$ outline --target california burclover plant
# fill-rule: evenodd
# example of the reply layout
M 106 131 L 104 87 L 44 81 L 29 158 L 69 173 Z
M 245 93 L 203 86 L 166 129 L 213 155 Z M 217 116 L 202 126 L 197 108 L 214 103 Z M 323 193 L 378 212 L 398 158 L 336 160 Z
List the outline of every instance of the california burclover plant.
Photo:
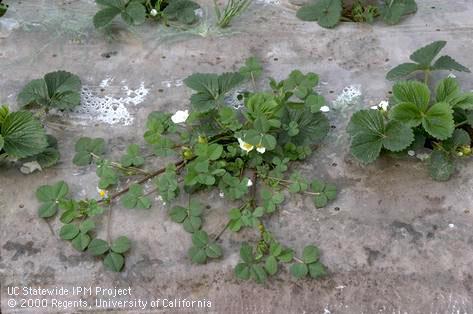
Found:
M 196 12 L 200 7 L 196 2 L 189 0 L 96 0 L 96 3 L 102 7 L 94 16 L 93 20 L 95 28 L 101 28 L 109 26 L 115 18 L 119 16 L 129 25 L 139 25 L 144 23 L 146 19 L 158 21 L 162 21 L 166 25 L 170 24 L 189 25 L 194 24 L 198 19 Z
M 431 88 L 430 75 L 432 71 L 443 70 L 455 70 L 469 73 L 469 70 L 449 56 L 441 56 L 434 63 L 434 60 L 446 44 L 446 41 L 437 41 L 414 52 L 409 58 L 416 63 L 405 63 L 392 69 L 387 75 L 387 79 L 399 79 L 422 71 L 424 75 L 421 81 L 416 80 L 398 81 L 393 85 L 393 96 L 388 102 L 384 101 L 381 106 L 356 112 L 352 117 L 348 126 L 348 131 L 352 137 L 351 146 L 351 153 L 364 164 L 374 162 L 382 152 L 390 152 L 405 155 L 416 155 L 415 151 L 419 149 L 430 149 L 428 159 L 430 174 L 435 180 L 444 181 L 449 179 L 456 169 L 455 162 L 459 159 L 471 156 L 471 137 L 473 133 L 473 92 L 463 92 L 455 77 L 451 75 L 439 81 L 436 86 Z
M 297 172 L 288 175 L 291 162 L 306 160 L 329 131 L 329 123 L 321 109 L 327 110 L 324 98 L 313 90 L 319 80 L 317 74 L 294 71 L 283 81 L 270 80 L 270 90 L 265 92 L 253 91 L 244 94 L 244 108 L 240 111 L 226 105 L 224 101 L 226 94 L 247 79 L 254 83 L 262 71 L 261 65 L 254 58 L 248 60 L 239 72 L 216 74 L 197 73 L 188 77 L 184 83 L 195 92 L 190 99 L 192 110 L 180 110 L 175 113 L 153 112 L 149 115 L 144 136 L 149 150 L 157 157 L 174 157 L 177 161 L 157 170 L 148 170 L 140 148 L 134 144 L 130 145 L 119 163 L 105 158 L 105 143 L 103 139 L 80 138 L 76 145 L 74 163 L 80 166 L 96 165 L 100 197 L 77 200 L 70 198 L 67 185 L 63 182 L 39 188 L 37 197 L 43 204 L 39 210 L 40 217 L 49 218 L 60 212 L 61 227 L 60 237 L 71 242 L 76 249 L 101 257 L 106 267 L 119 272 L 123 267 L 125 250 L 116 250 L 111 235 L 111 221 L 107 223 L 107 239 L 98 239 L 94 227 L 80 227 L 86 221 L 96 222 L 105 212 L 110 216 L 114 204 L 118 199 L 125 208 L 149 209 L 152 205 L 150 194 L 155 193 L 168 205 L 184 192 L 188 195 L 188 203 L 170 206 L 169 213 L 170 219 L 183 225 L 184 230 L 191 234 L 192 244 L 187 254 L 193 263 L 202 264 L 221 257 L 224 251 L 218 240 L 226 230 L 237 232 L 247 228 L 255 228 L 259 235 L 253 244 L 243 243 L 240 253 L 242 260 L 234 270 L 238 278 L 264 282 L 268 277 L 276 274 L 283 264 L 291 262 L 290 271 L 296 278 L 308 276 L 317 278 L 326 274 L 325 266 L 320 262 L 318 249 L 312 245 L 306 246 L 300 259 L 293 250 L 283 245 L 266 229 L 264 221 L 284 203 L 286 197 L 282 190 L 311 196 L 316 207 L 324 207 L 336 197 L 336 186 L 316 179 L 310 181 Z M 228 220 L 218 233 L 209 235 L 205 230 L 206 224 L 204 207 L 194 195 L 215 189 L 228 201 L 240 205 L 227 209 Z M 125 179 L 133 183 L 125 185 Z M 153 184 L 151 188 L 144 183 Z
M 342 0 L 316 0 L 301 7 L 296 14 L 298 18 L 305 21 L 317 21 L 320 26 L 327 28 L 333 28 L 342 21 L 357 22 L 363 22 L 372 23 L 377 17 L 381 17 L 385 23 L 393 25 L 399 23 L 403 16 L 417 12 L 417 5 L 415 0 L 384 0 L 376 1 L 358 0 L 354 1 Z

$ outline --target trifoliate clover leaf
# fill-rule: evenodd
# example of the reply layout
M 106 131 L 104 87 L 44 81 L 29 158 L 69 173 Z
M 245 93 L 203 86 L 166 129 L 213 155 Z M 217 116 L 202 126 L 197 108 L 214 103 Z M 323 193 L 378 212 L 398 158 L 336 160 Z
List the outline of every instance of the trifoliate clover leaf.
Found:
M 111 250 L 116 253 L 120 253 L 122 254 L 126 252 L 130 249 L 131 245 L 131 241 L 125 236 L 120 236 L 115 240 L 113 241 L 111 246 Z
M 281 204 L 284 200 L 284 195 L 280 192 L 272 192 L 267 189 L 262 189 L 260 193 L 262 201 L 262 205 L 265 209 L 267 213 L 272 213 L 277 209 L 277 205 Z
M 171 119 L 171 114 L 157 111 L 156 111 L 149 114 L 146 125 L 147 130 L 144 134 L 144 138 L 148 144 L 154 144 L 158 143 L 162 135 L 168 132 L 173 132 L 177 129 L 175 125 Z
M 99 239 L 96 238 L 91 241 L 87 248 L 88 252 L 94 256 L 98 256 L 103 254 L 109 251 L 110 248 L 108 243 L 106 241 Z
M 159 195 L 162 197 L 163 201 L 168 202 L 176 198 L 179 193 L 179 185 L 177 179 L 176 170 L 175 166 L 167 167 L 165 172 L 154 181 L 158 189 Z
M 197 156 L 206 158 L 207 159 L 213 161 L 219 159 L 223 152 L 223 146 L 218 144 L 210 144 L 204 143 L 206 144 L 197 144 L 195 145 L 195 149 L 194 151 Z
M 122 156 L 121 160 L 121 164 L 125 167 L 135 166 L 139 166 L 143 165 L 145 161 L 143 157 L 140 154 L 140 149 L 138 144 L 132 144 L 128 146 L 126 154 Z
M 126 208 L 131 209 L 135 208 L 142 209 L 147 209 L 151 207 L 151 201 L 148 196 L 144 196 L 143 191 L 143 187 L 140 185 L 135 183 L 130 185 L 129 190 L 126 194 L 121 197 L 121 204 Z
M 146 18 L 146 8 L 143 4 L 138 1 L 130 1 L 126 6 L 125 10 L 121 10 L 121 16 L 124 21 L 129 25 L 139 25 L 144 23 Z
M 124 265 L 124 259 L 123 255 L 113 252 L 109 252 L 106 256 L 103 262 L 105 267 L 110 270 L 116 272 L 120 272 L 122 269 Z
M 78 226 L 74 224 L 65 224 L 60 230 L 59 235 L 61 239 L 67 240 L 71 240 L 73 239 L 78 235 L 80 231 Z
M 194 110 L 202 113 L 216 108 L 223 103 L 224 95 L 243 81 L 244 77 L 239 73 L 225 73 L 221 75 L 196 73 L 185 79 L 184 83 L 190 88 L 197 92 L 191 96 L 191 102 Z
M 20 106 L 36 105 L 55 108 L 63 110 L 66 109 L 71 109 L 80 104 L 80 98 L 81 82 L 79 77 L 71 73 L 64 71 L 59 71 L 46 74 L 44 78 L 34 80 L 27 84 L 19 94 L 17 100 Z
M 94 138 L 94 139 L 86 137 L 82 137 L 76 142 L 75 147 L 75 151 L 76 153 L 73 159 L 73 163 L 78 166 L 84 166 L 89 165 L 92 161 L 95 155 L 100 157 L 104 154 L 105 150 L 105 142 L 103 138 Z
M 175 155 L 174 147 L 175 145 L 172 140 L 166 137 L 162 136 L 152 145 L 152 149 L 155 155 L 161 157 L 170 157 Z
M 414 135 L 412 129 L 408 126 L 395 121 L 391 121 L 385 124 L 383 114 L 377 110 L 362 110 L 355 113 L 352 117 L 348 126 L 348 132 L 352 135 L 351 152 L 358 160 L 364 163 L 369 163 L 374 161 L 379 155 L 383 147 L 392 151 L 400 151 L 408 147 L 414 140 Z
M 416 12 L 417 6 L 415 0 L 393 0 L 391 1 L 383 1 L 383 2 L 379 9 L 381 15 L 386 23 L 391 25 L 396 24 L 401 20 L 402 16 Z
M 95 216 L 100 215 L 104 212 L 104 208 L 100 206 L 97 200 L 91 199 L 93 200 L 89 200 L 85 205 L 85 207 L 89 216 Z
M 208 234 L 204 231 L 200 230 L 195 232 L 192 236 L 192 240 L 193 246 L 189 250 L 188 254 L 192 261 L 193 262 L 198 264 L 202 264 L 206 262 L 208 258 L 216 258 L 221 257 L 223 253 L 221 247 L 215 243 L 209 241 Z
M 248 182 L 249 182 L 248 178 L 244 178 L 241 180 L 237 177 L 235 177 L 228 173 L 226 173 L 219 182 L 219 186 L 220 190 L 224 192 L 225 196 L 229 199 L 233 200 L 240 199 L 248 193 Z
M 178 223 L 182 223 L 185 230 L 190 233 L 194 233 L 200 229 L 202 225 L 202 218 L 201 218 L 203 211 L 202 205 L 194 201 L 191 201 L 189 208 L 185 208 L 181 206 L 175 206 L 170 210 L 169 214 L 172 220 Z
M 45 185 L 38 188 L 36 192 L 36 197 L 42 204 L 39 209 L 38 213 L 41 218 L 46 218 L 51 217 L 56 214 L 59 204 L 64 201 L 67 196 L 69 192 L 68 186 L 63 180 L 53 185 Z
M 321 208 L 327 206 L 328 202 L 333 200 L 336 198 L 337 190 L 335 185 L 331 184 L 327 184 L 318 180 L 313 180 L 311 183 L 311 187 L 312 193 L 318 194 L 314 196 L 314 203 L 317 208 Z
M 118 183 L 118 178 L 119 178 L 118 174 L 108 160 L 102 160 L 98 162 L 96 172 L 97 175 L 100 179 L 98 183 L 98 187 L 101 189 L 106 189 L 109 187 Z
M 277 273 L 278 268 L 278 264 L 276 259 L 275 257 L 271 255 L 272 256 L 268 256 L 265 262 L 264 268 L 269 275 L 273 275 Z

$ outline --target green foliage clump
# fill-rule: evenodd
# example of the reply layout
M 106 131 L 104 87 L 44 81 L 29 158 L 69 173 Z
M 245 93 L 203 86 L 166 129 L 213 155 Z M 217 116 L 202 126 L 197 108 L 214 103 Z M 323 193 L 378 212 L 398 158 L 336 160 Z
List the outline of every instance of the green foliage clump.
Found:
M 26 85 L 19 94 L 17 98 L 17 101 L 20 106 L 40 106 L 46 109 L 56 108 L 61 110 L 72 109 L 80 104 L 80 99 L 81 81 L 79 77 L 71 73 L 64 71 L 57 71 L 46 74 L 43 78 L 33 80 Z
M 47 134 L 42 124 L 32 113 L 22 110 L 11 113 L 7 106 L 2 106 L 0 109 L 0 162 L 9 161 L 18 161 L 28 166 L 34 164 L 40 168 L 46 168 L 56 164 L 59 159 L 59 153 L 57 149 L 57 140 L 52 136 Z M 26 169 L 24 172 L 27 173 Z
M 195 2 L 188 0 L 101 0 L 95 2 L 103 8 L 95 14 L 93 20 L 95 28 L 102 28 L 110 25 L 115 18 L 120 15 L 124 22 L 130 25 L 139 25 L 144 23 L 147 18 L 157 21 L 163 21 L 164 24 L 173 23 L 188 25 L 195 23 L 198 19 L 195 11 L 201 7 Z
M 348 131 L 352 137 L 351 146 L 351 152 L 359 160 L 364 163 L 374 162 L 383 151 L 402 153 L 413 152 L 419 148 L 431 148 L 429 162 L 430 174 L 436 180 L 444 181 L 449 179 L 455 170 L 455 160 L 471 156 L 471 134 L 473 134 L 473 92 L 463 92 L 456 78 L 449 76 L 441 80 L 432 89 L 429 83 L 429 74 L 435 70 L 454 70 L 469 72 L 469 70 L 448 56 L 442 56 L 432 65 L 433 61 L 445 45 L 445 42 L 434 42 L 414 52 L 410 58 L 417 63 L 407 63 L 396 67 L 388 73 L 387 78 L 392 79 L 401 78 L 417 71 L 424 71 L 424 82 L 415 80 L 397 81 L 393 87 L 393 96 L 389 102 L 389 107 L 382 110 L 361 110 L 353 115 L 348 126 Z
M 101 139 L 81 138 L 77 141 L 73 162 L 79 166 L 96 166 L 100 199 L 76 200 L 69 198 L 67 185 L 63 182 L 56 185 L 39 187 L 37 197 L 42 203 L 39 212 L 40 217 L 46 218 L 54 216 L 61 210 L 60 219 L 64 225 L 60 237 L 71 242 L 74 248 L 101 256 L 107 268 L 116 271 L 123 269 L 125 249 L 118 249 L 110 239 L 110 220 L 107 226 L 108 241 L 93 238 L 93 228 L 81 229 L 82 221 L 95 220 L 104 213 L 104 205 L 111 210 L 113 202 L 118 199 L 124 208 L 149 209 L 152 205 L 150 194 L 157 193 L 165 204 L 174 203 L 183 191 L 189 196 L 187 205 L 173 204 L 168 212 L 171 220 L 182 225 L 191 236 L 192 245 L 188 251 L 191 262 L 201 264 L 220 258 L 225 252 L 217 241 L 226 230 L 237 232 L 254 227 L 259 233 L 254 246 L 245 243 L 241 249 L 242 263 L 235 268 L 237 277 L 262 282 L 279 271 L 280 264 L 296 263 L 292 272 L 299 279 L 307 274 L 316 279 L 326 273 L 319 259 L 318 249 L 313 246 L 306 247 L 300 260 L 295 255 L 294 250 L 284 247 L 264 226 L 265 220 L 282 206 L 286 198 L 284 190 L 310 196 L 317 208 L 325 206 L 336 197 L 336 186 L 316 179 L 310 181 L 297 172 L 288 175 L 291 162 L 308 159 L 313 149 L 325 138 L 330 124 L 321 109 L 325 104 L 325 99 L 314 90 L 320 78 L 314 73 L 304 74 L 296 69 L 283 81 L 271 80 L 267 91 L 249 91 L 242 94 L 243 110 L 238 110 L 225 104 L 225 97 L 239 84 L 246 80 L 253 82 L 263 73 L 258 59 L 250 58 L 238 72 L 219 74 L 193 74 L 183 82 L 195 92 L 190 99 L 192 110 L 180 110 L 175 113 L 153 112 L 148 116 L 144 138 L 152 155 L 159 157 L 175 158 L 175 161 L 158 170 L 148 170 L 146 160 L 137 144 L 130 145 L 118 162 L 105 158 L 105 141 Z M 217 190 L 222 197 L 240 205 L 228 209 L 228 221 L 217 234 L 209 234 L 203 229 L 207 227 L 205 206 L 194 199 L 193 194 Z M 144 186 L 144 183 L 153 183 L 154 187 Z M 306 274 L 298 268 L 307 267 Z
M 365 22 L 372 23 L 376 17 L 381 16 L 386 23 L 391 25 L 399 23 L 403 16 L 417 12 L 417 5 L 415 0 L 384 0 L 379 4 L 367 4 L 362 0 L 355 1 L 353 5 L 349 5 L 342 0 L 315 0 L 315 2 L 310 3 L 301 7 L 297 13 L 297 17 L 305 21 L 317 21 L 320 26 L 327 28 L 333 28 L 342 21 Z

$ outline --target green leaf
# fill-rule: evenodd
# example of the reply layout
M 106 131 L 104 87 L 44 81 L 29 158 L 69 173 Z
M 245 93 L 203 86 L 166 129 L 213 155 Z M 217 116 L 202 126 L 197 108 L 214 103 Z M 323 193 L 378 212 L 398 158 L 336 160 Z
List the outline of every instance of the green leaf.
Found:
M 192 262 L 198 264 L 203 264 L 206 262 L 207 258 L 207 256 L 205 248 L 193 246 L 189 249 L 188 254 L 191 259 Z
M 329 122 L 323 113 L 320 112 L 312 113 L 310 109 L 306 107 L 302 110 L 292 109 L 287 109 L 282 118 L 282 123 L 289 125 L 292 121 L 297 124 L 299 131 L 296 136 L 289 136 L 289 134 L 280 134 L 278 140 L 283 143 L 290 142 L 299 146 L 312 145 L 320 143 L 326 136 L 330 128 Z
M 401 103 L 403 102 L 416 104 L 420 111 L 425 112 L 429 105 L 430 99 L 430 91 L 427 85 L 423 83 L 415 81 L 405 81 L 396 83 L 393 87 L 393 95 L 396 103 Z
M 303 20 L 310 21 L 317 20 L 320 26 L 327 28 L 331 28 L 337 25 L 341 19 L 342 9 L 342 0 L 319 0 L 317 3 L 313 4 L 306 5 L 299 9 L 296 16 Z
M 442 102 L 433 105 L 427 112 L 422 120 L 422 124 L 424 128 L 429 134 L 438 139 L 443 140 L 449 138 L 452 134 L 455 128 L 453 117 L 453 112 L 448 103 Z
M 399 23 L 400 20 L 404 13 L 405 9 L 405 5 L 402 0 L 390 0 L 392 1 L 387 1 L 381 6 L 380 11 L 383 18 L 386 23 L 391 25 Z
M 188 216 L 183 222 L 183 227 L 185 230 L 186 231 L 190 233 L 194 233 L 200 229 L 202 225 L 202 219 L 199 217 L 192 216 Z
M 176 170 L 174 166 L 172 167 L 168 167 L 164 173 L 155 180 L 155 183 L 158 189 L 160 195 L 166 203 L 176 198 L 179 193 L 179 185 L 177 179 Z
M 240 73 L 225 73 L 221 75 L 196 73 L 185 79 L 184 82 L 187 86 L 197 92 L 191 96 L 191 102 L 195 111 L 200 112 L 206 112 L 215 108 L 223 102 L 223 97 L 226 93 L 239 84 L 245 79 Z
M 116 240 L 112 242 L 111 249 L 113 252 L 118 253 L 124 253 L 128 251 L 130 249 L 131 245 L 131 241 L 125 236 L 121 236 L 116 239 Z
M 417 71 L 422 70 L 421 66 L 415 63 L 404 63 L 402 64 L 397 66 L 392 69 L 387 73 L 386 78 L 391 81 L 396 81 L 408 76 Z
M 353 155 L 363 163 L 369 163 L 375 160 L 379 155 L 382 147 L 395 151 L 399 151 L 408 147 L 414 140 L 414 135 L 412 130 L 409 126 L 401 124 L 395 121 L 391 121 L 385 127 L 384 122 L 384 118 L 381 112 L 377 110 L 361 110 L 353 115 L 348 126 L 348 131 L 352 137 L 351 151 Z
M 319 258 L 320 257 L 320 253 L 318 248 L 312 245 L 309 245 L 304 248 L 303 253 L 302 259 L 304 262 L 304 263 L 308 264 L 316 262 Z
M 435 58 L 445 46 L 446 45 L 446 41 L 436 41 L 423 47 L 417 50 L 412 54 L 410 55 L 410 59 L 413 61 L 418 63 L 424 66 L 429 66 Z
M 81 232 L 81 233 L 72 240 L 72 245 L 76 250 L 80 251 L 84 251 L 90 243 L 91 239 L 89 235 Z
M 90 164 L 93 159 L 93 155 L 102 156 L 105 151 L 105 142 L 103 138 L 94 138 L 94 139 L 86 137 L 82 137 L 75 143 L 75 151 L 76 153 L 73 159 L 73 163 L 78 166 L 85 166 Z
M 205 248 L 209 241 L 208 236 L 206 232 L 202 230 L 200 230 L 193 233 L 192 238 L 193 245 L 199 248 Z
M 262 266 L 258 265 L 252 265 L 251 269 L 250 270 L 251 277 L 256 283 L 260 283 L 260 284 L 266 281 L 267 277 L 267 274 Z
M 27 84 L 19 94 L 17 100 L 21 106 L 32 105 L 37 105 L 57 108 L 62 110 L 67 109 L 71 109 L 80 104 L 80 96 L 81 82 L 79 77 L 71 73 L 64 71 L 57 71 L 46 74 L 43 79 L 36 79 Z
M 450 179 L 455 170 L 455 166 L 451 157 L 450 157 L 445 153 L 439 150 L 434 149 L 430 157 L 429 168 L 431 177 L 437 181 L 446 181 Z
M 181 223 L 188 217 L 187 209 L 181 206 L 174 206 L 169 212 L 169 214 L 171 218 L 174 222 Z
M 206 254 L 209 258 L 217 258 L 221 256 L 222 256 L 223 253 L 221 248 L 218 244 L 214 243 L 212 243 L 207 246 L 205 250 Z
M 95 228 L 95 224 L 92 220 L 88 219 L 86 220 L 85 220 L 80 224 L 79 228 L 82 234 L 83 233 L 87 233 Z
M 325 276 L 327 273 L 325 266 L 319 261 L 318 262 L 309 264 L 308 267 L 310 276 L 313 278 L 319 278 Z
M 142 4 L 138 2 L 134 1 L 133 2 L 129 2 L 129 4 L 127 5 L 125 10 L 121 12 L 121 16 L 122 18 L 127 24 L 132 25 L 139 25 L 144 23 L 146 18 L 146 7 Z
M 126 194 L 121 197 L 121 204 L 126 208 L 131 209 L 135 208 L 142 209 L 147 209 L 151 207 L 151 200 L 147 197 L 143 195 L 143 187 L 140 185 L 135 183 L 131 185 L 130 184 L 129 190 Z
M 163 11 L 163 15 L 164 14 L 168 20 L 172 20 L 184 24 L 191 24 L 195 22 L 198 18 L 194 12 L 201 7 L 197 3 L 187 0 L 175 0 L 170 2 Z
M 460 64 L 452 58 L 449 56 L 445 55 L 436 60 L 436 61 L 433 66 L 434 71 L 435 70 L 455 70 L 461 72 L 465 72 L 470 73 L 470 70 L 464 66 Z
M 32 113 L 25 111 L 16 111 L 8 114 L 1 125 L 0 132 L 3 143 L 3 149 L 8 156 L 20 159 L 36 155 L 44 151 L 48 144 L 46 134 L 40 122 L 34 117 Z
M 140 154 L 140 148 L 138 144 L 130 144 L 127 149 L 127 154 L 123 155 L 121 159 L 121 163 L 124 167 L 137 166 L 137 167 L 143 165 L 145 161 L 143 157 Z
M 250 57 L 245 60 L 245 64 L 244 66 L 240 68 L 239 73 L 248 79 L 255 79 L 261 76 L 263 69 L 261 64 L 259 60 L 255 57 Z
M 63 180 L 53 185 L 45 185 L 38 188 L 36 192 L 36 196 L 39 201 L 43 203 L 39 209 L 38 213 L 40 218 L 47 218 L 52 216 L 57 213 L 58 205 L 62 202 L 69 192 L 68 186 Z
M 105 160 L 100 160 L 97 165 L 96 172 L 97 175 L 100 179 L 98 185 L 99 189 L 106 189 L 110 186 L 115 185 L 118 183 L 118 174 L 110 163 L 109 161 Z
M 265 269 L 269 275 L 275 275 L 278 269 L 278 264 L 276 259 L 274 256 L 270 256 L 266 259 L 265 264 Z
M 95 238 L 97 239 L 93 239 L 88 246 L 88 252 L 94 256 L 98 256 L 101 255 L 105 253 L 110 249 L 108 244 L 106 241 L 99 239 Z
M 251 246 L 245 243 L 244 242 L 241 246 L 240 251 L 240 256 L 242 260 L 246 263 L 252 263 L 254 260 L 253 254 L 253 250 Z
M 111 23 L 115 17 L 121 13 L 121 10 L 117 8 L 113 7 L 108 7 L 99 11 L 94 15 L 93 19 L 93 23 L 96 29 L 97 28 L 101 28 L 111 24 Z
M 292 264 L 290 268 L 290 271 L 293 276 L 298 279 L 305 277 L 308 273 L 309 270 L 308 269 L 307 265 L 303 263 L 294 263 L 296 264 Z
M 76 237 L 79 233 L 80 231 L 78 226 L 74 224 L 65 224 L 60 230 L 60 231 L 59 235 L 61 239 L 67 240 L 71 240 Z
M 120 272 L 122 269 L 124 265 L 124 259 L 123 255 L 113 252 L 109 252 L 105 258 L 103 263 L 106 268 L 112 271 L 116 272 Z
M 240 263 L 238 264 L 237 264 L 234 270 L 236 277 L 243 280 L 248 280 L 250 277 L 250 271 L 251 267 L 249 264 L 245 263 Z
M 439 82 L 437 86 L 436 91 L 436 101 L 439 102 L 446 102 L 450 103 L 450 101 L 460 94 L 461 90 L 459 85 L 455 78 L 448 77 Z

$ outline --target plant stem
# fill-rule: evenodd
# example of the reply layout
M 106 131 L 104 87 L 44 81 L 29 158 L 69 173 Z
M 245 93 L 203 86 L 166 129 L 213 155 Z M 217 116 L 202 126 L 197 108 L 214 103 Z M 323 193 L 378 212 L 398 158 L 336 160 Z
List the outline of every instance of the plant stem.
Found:
M 155 177 L 165 172 L 166 171 L 166 167 L 159 169 L 149 174 L 140 180 L 138 181 L 133 182 L 132 184 L 142 184 Z M 129 188 L 131 184 L 125 188 L 113 194 L 107 199 L 99 200 L 98 203 L 101 203 L 107 200 L 111 202 L 112 201 L 118 197 L 128 192 Z M 186 163 L 183 159 L 175 163 L 175 165 L 177 167 L 176 171 L 182 168 Z
M 296 262 L 303 263 L 304 263 L 302 260 L 295 256 L 293 256 L 293 258 Z
M 112 216 L 112 211 L 113 205 L 112 207 L 110 203 L 109 205 L 108 219 L 107 226 L 107 240 L 110 244 L 111 242 L 111 234 Z
M 464 120 L 466 121 L 463 121 L 455 125 L 455 128 L 457 128 L 468 123 L 468 120 Z
M 137 173 L 140 173 L 144 175 L 149 175 L 149 172 L 139 168 L 131 166 L 130 167 L 126 167 L 121 164 L 116 162 L 110 161 L 110 165 L 111 165 L 116 168 L 125 172 L 131 170 Z M 92 157 L 98 160 L 102 159 L 97 155 L 93 153 L 90 153 Z
M 425 85 L 428 85 L 429 84 L 430 70 L 428 70 L 428 69 L 424 71 L 425 75 L 424 80 Z

